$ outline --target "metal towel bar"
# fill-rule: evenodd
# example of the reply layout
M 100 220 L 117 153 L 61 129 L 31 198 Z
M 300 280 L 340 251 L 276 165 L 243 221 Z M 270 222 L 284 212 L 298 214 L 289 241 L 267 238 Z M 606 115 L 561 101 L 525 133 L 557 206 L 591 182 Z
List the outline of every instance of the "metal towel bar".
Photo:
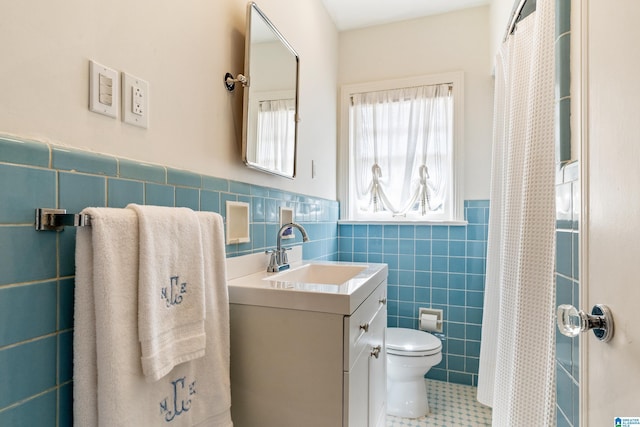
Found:
M 65 209 L 40 208 L 36 208 L 35 213 L 35 227 L 36 231 L 60 231 L 64 230 L 64 226 L 82 227 L 91 225 L 91 216 L 84 214 L 67 214 Z

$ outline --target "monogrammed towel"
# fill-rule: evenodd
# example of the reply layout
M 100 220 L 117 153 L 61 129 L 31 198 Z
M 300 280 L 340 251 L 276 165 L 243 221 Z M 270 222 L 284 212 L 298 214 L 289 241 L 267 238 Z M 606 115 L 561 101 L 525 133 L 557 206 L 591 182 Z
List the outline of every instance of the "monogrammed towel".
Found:
M 205 333 L 204 262 L 199 221 L 192 209 L 130 204 L 126 207 L 137 213 L 139 228 L 138 329 L 142 352 L 142 369 L 148 381 L 157 381 L 179 364 L 202 357 L 205 353 L 206 337 Z
M 91 216 L 92 226 L 78 228 L 76 239 L 76 272 L 74 344 L 74 424 L 83 427 L 156 427 L 162 425 L 169 427 L 232 427 L 230 412 L 229 335 L 229 314 L 222 218 L 215 213 L 197 213 L 202 232 L 201 239 L 205 253 L 210 254 L 204 269 L 206 310 L 206 356 L 179 365 L 158 381 L 149 383 L 142 372 L 140 345 L 138 335 L 138 217 L 132 209 L 88 208 L 82 212 Z

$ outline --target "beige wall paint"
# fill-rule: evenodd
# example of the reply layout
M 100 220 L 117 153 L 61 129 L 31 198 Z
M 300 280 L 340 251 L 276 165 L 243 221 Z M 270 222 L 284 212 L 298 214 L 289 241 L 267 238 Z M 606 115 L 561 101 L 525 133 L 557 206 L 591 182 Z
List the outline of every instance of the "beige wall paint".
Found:
M 493 81 L 490 74 L 489 47 L 489 5 L 465 10 L 398 23 L 340 33 L 338 81 L 340 85 L 462 70 L 465 76 L 464 183 L 464 199 L 489 199 L 493 101 Z
M 240 153 L 242 89 L 230 94 L 223 87 L 224 72 L 243 72 L 246 0 L 176 2 L 163 0 L 114 0 L 106 3 L 95 0 L 72 0 L 61 2 L 26 1 L 6 2 L 0 7 L 0 55 L 3 59 L 0 69 L 0 134 L 11 135 L 190 170 L 195 172 L 335 199 L 336 189 L 336 102 L 338 34 L 320 0 L 293 2 L 285 0 L 262 0 L 259 5 L 300 54 L 300 81 L 299 176 L 293 181 L 252 171 L 242 165 Z M 150 86 L 150 128 L 144 130 L 88 110 L 88 63 L 90 59 L 120 71 L 125 71 L 148 81 Z M 317 179 L 311 179 L 311 159 L 317 164 Z

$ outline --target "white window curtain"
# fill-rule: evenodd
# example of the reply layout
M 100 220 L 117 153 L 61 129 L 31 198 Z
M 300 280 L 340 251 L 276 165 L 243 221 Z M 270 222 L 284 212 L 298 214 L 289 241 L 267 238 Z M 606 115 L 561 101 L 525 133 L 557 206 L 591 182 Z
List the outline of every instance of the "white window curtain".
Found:
M 289 175 L 293 175 L 293 168 L 295 136 L 295 99 L 282 99 L 280 100 L 268 100 L 260 101 L 258 108 L 256 162 L 268 169 L 277 170 Z
M 451 178 L 451 156 L 453 132 L 453 100 L 450 83 L 355 94 L 351 98 L 350 118 L 352 173 L 353 190 L 359 212 L 373 213 L 383 211 L 402 216 L 411 211 L 418 211 L 421 215 L 442 210 L 447 197 Z

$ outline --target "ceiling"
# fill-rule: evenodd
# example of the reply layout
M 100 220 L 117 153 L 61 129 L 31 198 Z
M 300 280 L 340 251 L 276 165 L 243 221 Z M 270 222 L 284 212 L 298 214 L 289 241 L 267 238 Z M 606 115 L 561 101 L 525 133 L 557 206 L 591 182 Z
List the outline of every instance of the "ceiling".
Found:
M 466 8 L 489 4 L 490 0 L 322 0 L 339 31 L 343 31 L 400 21 L 438 14 Z

